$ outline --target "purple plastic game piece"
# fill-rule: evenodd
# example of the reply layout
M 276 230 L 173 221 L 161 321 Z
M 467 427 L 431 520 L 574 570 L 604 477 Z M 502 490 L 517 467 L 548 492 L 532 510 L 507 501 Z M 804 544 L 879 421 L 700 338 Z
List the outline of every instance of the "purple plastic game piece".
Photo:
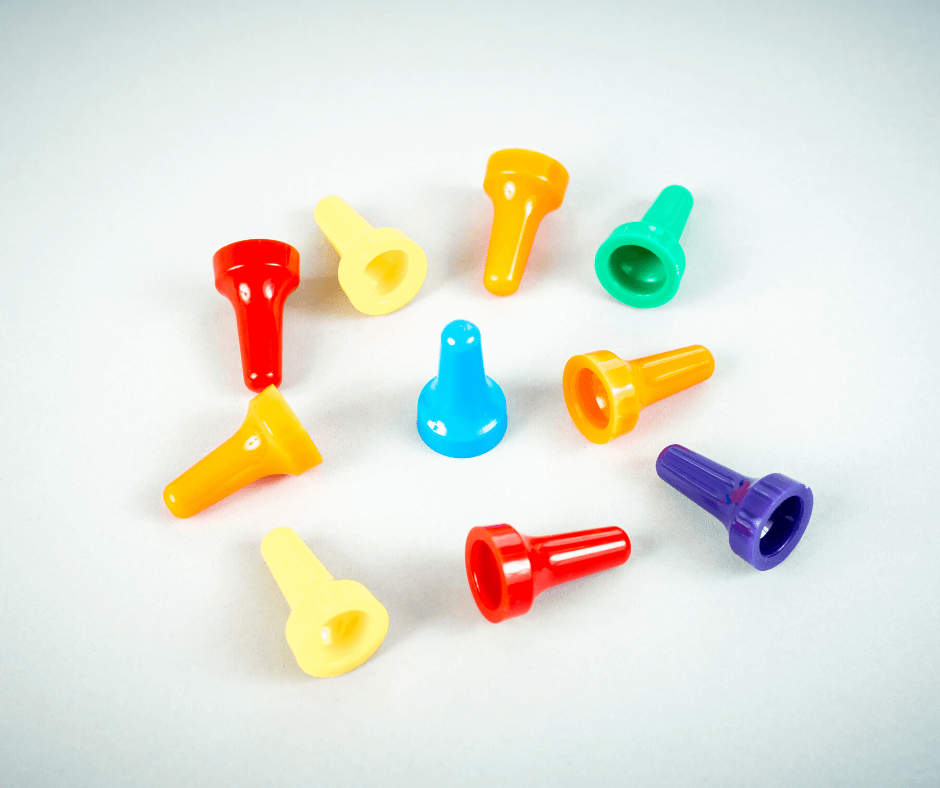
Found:
M 813 495 L 808 487 L 782 474 L 774 473 L 758 479 L 746 477 L 680 445 L 674 444 L 663 449 L 657 459 L 656 470 L 660 477 L 695 503 L 719 519 L 728 531 L 731 550 L 758 570 L 767 570 L 780 564 L 794 549 L 803 535 L 812 513 Z

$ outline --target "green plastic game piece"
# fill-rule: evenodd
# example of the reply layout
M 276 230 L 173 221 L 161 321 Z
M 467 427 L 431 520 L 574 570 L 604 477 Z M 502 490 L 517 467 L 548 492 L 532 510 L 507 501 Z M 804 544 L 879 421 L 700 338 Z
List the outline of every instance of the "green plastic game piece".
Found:
M 599 248 L 595 258 L 595 268 L 598 279 L 607 292 L 619 301 L 638 308 L 659 307 L 672 299 L 678 288 L 685 269 L 685 256 L 678 241 L 684 228 L 693 204 L 692 194 L 682 186 L 673 185 L 664 189 L 640 222 L 631 222 L 617 227 Z

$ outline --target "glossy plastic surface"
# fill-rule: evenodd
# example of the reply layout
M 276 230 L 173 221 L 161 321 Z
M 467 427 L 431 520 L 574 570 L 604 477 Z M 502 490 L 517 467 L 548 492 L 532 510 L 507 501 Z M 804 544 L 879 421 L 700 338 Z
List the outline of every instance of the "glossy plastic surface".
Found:
M 374 228 L 343 200 L 335 195 L 320 201 L 314 211 L 314 219 L 341 257 L 338 272 L 339 283 L 354 307 L 362 313 L 370 315 L 382 315 L 398 310 L 412 300 L 421 288 L 427 274 L 427 259 L 422 249 L 400 230 L 389 228 Z
M 276 387 L 271 386 L 250 401 L 247 416 L 239 430 L 228 440 L 167 486 L 164 492 L 164 501 L 174 515 L 181 518 L 190 517 L 261 477 L 276 474 L 301 474 L 322 462 L 320 453 Z
M 298 287 L 300 263 L 298 251 L 288 244 L 271 240 L 255 239 L 233 243 L 217 251 L 213 258 L 216 289 L 228 298 L 235 310 L 241 351 L 244 381 L 251 391 L 260 392 L 270 385 L 279 386 L 282 379 L 282 318 L 285 299 Z
M 335 580 L 295 531 L 284 526 L 269 532 L 261 542 L 262 555 L 291 609 L 286 628 L 286 638 L 300 668 L 308 674 L 319 677 L 331 677 L 351 671 L 369 659 L 381 645 L 388 631 L 389 619 L 386 609 L 362 583 L 350 580 Z
M 603 444 L 633 429 L 643 408 L 657 401 L 708 379 L 714 372 L 714 359 L 710 351 L 699 344 L 626 362 L 607 350 L 572 357 L 566 364 L 563 375 L 563 392 L 569 415 L 580 432 L 593 443 Z
M 811 516 L 813 505 L 813 496 L 810 488 L 782 474 L 774 473 L 758 479 L 744 476 L 680 445 L 671 445 L 662 450 L 656 462 L 657 474 L 665 481 L 699 506 L 717 518 L 729 532 L 729 543 L 734 552 L 758 570 L 774 568 L 787 558 L 802 538 Z
M 683 187 L 674 185 L 666 188 L 639 222 L 633 222 L 617 227 L 597 251 L 595 259 L 595 270 L 599 280 L 608 293 L 618 300 L 629 305 L 642 308 L 657 307 L 671 300 L 677 291 L 685 268 L 685 256 L 679 241 L 693 204 L 692 195 Z
M 505 397 L 500 387 L 484 373 L 480 333 L 475 325 L 467 321 L 457 320 L 447 325 L 441 335 L 441 349 L 438 376 L 427 383 L 419 395 L 417 410 L 417 426 L 419 434 L 426 444 L 435 451 L 448 457 L 463 458 L 478 456 L 494 448 L 501 440 L 507 429 L 507 410 Z
M 510 525 L 502 524 L 485 527 L 475 527 L 468 534 L 465 550 L 465 562 L 468 580 L 474 600 L 483 616 L 494 623 L 527 613 L 536 596 L 549 587 L 620 565 L 626 562 L 631 552 L 630 540 L 622 529 L 615 527 L 587 530 L 544 537 L 532 537 L 521 534 Z
M 546 214 L 561 206 L 569 177 L 566 169 L 558 162 L 544 154 L 522 149 L 506 149 L 492 154 L 488 161 L 483 188 L 494 203 L 494 218 L 488 249 L 483 284 L 493 294 L 503 296 L 514 294 L 520 284 L 539 223 Z

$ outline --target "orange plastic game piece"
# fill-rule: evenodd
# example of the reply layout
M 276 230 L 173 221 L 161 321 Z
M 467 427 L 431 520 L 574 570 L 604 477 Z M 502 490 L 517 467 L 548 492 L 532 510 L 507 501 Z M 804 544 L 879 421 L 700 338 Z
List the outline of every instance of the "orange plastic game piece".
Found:
M 611 352 L 604 350 L 572 357 L 566 364 L 563 375 L 563 392 L 569 414 L 576 427 L 591 442 L 603 444 L 632 430 L 636 425 L 640 411 L 646 406 L 708 379 L 714 372 L 714 359 L 709 350 L 699 344 L 626 362 Z
M 557 161 L 541 153 L 522 149 L 505 149 L 492 154 L 489 159 L 483 189 L 492 199 L 494 206 L 494 217 L 487 255 L 483 284 L 493 294 L 503 296 L 514 294 L 520 284 L 539 223 L 545 215 L 561 206 L 569 177 L 565 168 Z
M 272 474 L 301 474 L 322 462 L 321 455 L 303 427 L 276 387 L 272 385 L 250 401 L 248 415 L 239 430 L 228 440 L 168 485 L 164 492 L 164 501 L 174 516 L 187 518 L 256 480 Z

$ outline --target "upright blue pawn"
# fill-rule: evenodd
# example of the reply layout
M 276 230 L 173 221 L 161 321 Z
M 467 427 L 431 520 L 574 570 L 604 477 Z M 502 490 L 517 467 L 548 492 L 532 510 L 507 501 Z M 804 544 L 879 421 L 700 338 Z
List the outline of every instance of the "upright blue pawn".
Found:
M 417 412 L 417 426 L 420 436 L 429 447 L 442 455 L 458 458 L 467 458 L 484 454 L 496 446 L 504 436 L 507 426 L 507 410 L 505 397 L 499 386 L 484 373 L 480 333 L 475 325 L 467 321 L 457 320 L 448 324 L 442 334 L 439 374 L 424 387 L 418 399 Z

